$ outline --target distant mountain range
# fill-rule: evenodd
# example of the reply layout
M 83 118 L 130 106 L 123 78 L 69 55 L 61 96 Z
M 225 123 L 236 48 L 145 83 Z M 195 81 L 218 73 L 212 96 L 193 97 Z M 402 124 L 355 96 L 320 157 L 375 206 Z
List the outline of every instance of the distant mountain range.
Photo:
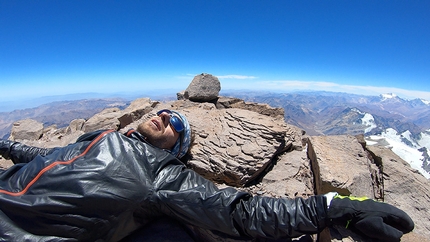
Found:
M 266 103 L 274 107 L 284 107 L 286 122 L 300 127 L 310 135 L 332 135 L 349 134 L 353 135 L 364 134 L 369 144 L 379 143 L 384 144 L 428 178 L 430 178 L 430 161 L 429 157 L 430 143 L 430 102 L 422 99 L 406 100 L 399 97 L 394 94 L 383 94 L 379 96 L 368 96 L 343 93 L 323 92 L 270 93 L 254 92 L 228 92 L 223 95 L 240 98 L 249 101 L 260 103 Z
M 127 92 L 107 93 L 98 93 L 94 92 L 80 93 L 61 95 L 44 96 L 36 98 L 27 98 L 16 100 L 2 100 L 0 95 L 0 112 L 9 112 L 20 109 L 31 109 L 38 106 L 55 102 L 70 101 L 93 99 L 116 99 L 118 98 L 126 100 L 134 100 L 141 97 L 146 97 L 150 98 L 154 100 L 171 100 L 176 97 L 177 89 L 160 89 L 155 91 L 151 90 L 152 91 L 138 90 L 131 87 L 132 91 Z
M 287 123 L 293 124 L 303 129 L 310 135 L 363 134 L 377 134 L 389 128 L 393 128 L 399 132 L 410 131 L 415 138 L 423 131 L 430 129 L 430 102 L 421 99 L 405 100 L 393 94 L 386 94 L 378 96 L 367 96 L 343 93 L 323 92 L 270 93 L 256 92 L 228 92 L 224 95 L 232 96 L 249 101 L 261 103 L 266 103 L 274 107 L 281 107 L 285 109 L 285 119 Z M 372 118 L 368 121 L 366 118 Z
M 300 127 L 310 135 L 316 135 L 365 134 L 369 141 L 383 143 L 389 146 L 402 158 L 410 163 L 415 168 L 430 171 L 429 159 L 430 139 L 430 102 L 421 99 L 405 100 L 393 94 L 385 94 L 378 96 L 368 96 L 343 93 L 323 92 L 299 92 L 289 93 L 234 91 L 222 91 L 220 95 L 239 98 L 249 102 L 266 103 L 273 107 L 282 107 L 285 111 L 285 122 Z M 47 126 L 55 124 L 58 128 L 67 126 L 71 120 L 79 118 L 89 118 L 103 109 L 109 107 L 125 108 L 133 99 L 127 98 L 110 98 L 105 98 L 57 101 L 41 105 L 37 107 L 17 110 L 0 113 L 0 137 L 8 138 L 13 122 L 23 119 L 31 118 L 43 123 Z M 134 99 L 139 97 L 149 97 L 154 100 L 160 101 L 176 99 L 176 95 L 171 93 L 156 96 L 146 95 L 142 92 L 142 96 L 135 96 Z M 60 96 L 54 100 L 60 100 Z M 93 97 L 98 96 L 92 93 Z M 410 149 L 413 151 L 404 151 Z
M 106 108 L 113 107 L 124 108 L 128 106 L 130 102 L 121 98 L 108 98 L 104 99 L 87 99 L 67 101 L 58 101 L 44 104 L 34 108 L 20 109 L 9 112 L 0 112 L 0 137 L 6 138 L 9 136 L 13 123 L 19 120 L 26 119 L 33 119 L 43 123 L 46 128 L 51 125 L 55 125 L 59 128 L 68 126 L 72 120 L 80 118 L 87 119 Z

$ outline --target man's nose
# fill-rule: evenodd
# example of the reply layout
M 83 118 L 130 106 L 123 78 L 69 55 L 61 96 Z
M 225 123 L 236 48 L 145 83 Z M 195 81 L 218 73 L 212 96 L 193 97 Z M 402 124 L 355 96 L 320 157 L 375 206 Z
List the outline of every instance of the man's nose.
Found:
M 167 127 L 169 125 L 171 116 L 166 112 L 162 112 L 159 116 L 163 122 L 164 126 Z

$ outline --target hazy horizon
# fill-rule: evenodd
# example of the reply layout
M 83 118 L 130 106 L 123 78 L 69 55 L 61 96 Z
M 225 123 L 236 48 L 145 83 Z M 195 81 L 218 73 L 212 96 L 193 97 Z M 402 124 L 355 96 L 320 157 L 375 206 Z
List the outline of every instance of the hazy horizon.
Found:
M 128 101 L 132 101 L 138 98 L 150 98 L 159 101 L 162 99 L 176 100 L 177 96 L 177 93 L 186 90 L 168 89 L 155 89 L 147 91 L 145 90 L 139 91 L 120 92 L 102 93 L 94 92 L 74 93 L 59 95 L 52 95 L 29 98 L 28 99 L 4 101 L 0 103 L 0 112 L 11 112 L 11 111 L 37 107 L 42 105 L 60 101 L 70 101 L 86 99 L 120 98 Z M 258 93 L 300 93 L 323 92 L 341 93 L 354 95 L 377 96 L 390 93 L 370 94 L 354 93 L 342 91 L 319 90 L 309 89 L 299 89 L 287 91 L 270 89 L 259 90 L 242 88 L 244 89 L 228 89 L 220 91 L 220 95 L 232 93 L 249 93 L 253 92 Z M 410 98 L 410 99 L 399 96 L 397 93 L 392 93 L 408 101 L 417 98 Z

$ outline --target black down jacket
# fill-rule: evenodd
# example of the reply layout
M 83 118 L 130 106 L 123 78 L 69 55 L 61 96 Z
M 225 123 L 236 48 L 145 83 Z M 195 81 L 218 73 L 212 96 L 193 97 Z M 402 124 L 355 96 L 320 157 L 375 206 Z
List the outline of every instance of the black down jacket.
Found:
M 160 217 L 172 217 L 184 223 L 222 232 L 232 236 L 262 237 L 271 238 L 292 237 L 321 231 L 327 224 L 327 212 L 325 196 L 315 196 L 308 199 L 279 199 L 253 196 L 232 188 L 218 189 L 214 184 L 188 169 L 178 160 L 167 152 L 143 142 L 136 131 L 130 137 L 113 131 L 99 131 L 83 135 L 76 143 L 61 148 L 37 151 L 18 143 L 7 151 L 2 153 L 15 161 L 19 158 L 30 163 L 15 165 L 0 175 L 0 239 L 7 241 L 118 241 L 142 226 Z

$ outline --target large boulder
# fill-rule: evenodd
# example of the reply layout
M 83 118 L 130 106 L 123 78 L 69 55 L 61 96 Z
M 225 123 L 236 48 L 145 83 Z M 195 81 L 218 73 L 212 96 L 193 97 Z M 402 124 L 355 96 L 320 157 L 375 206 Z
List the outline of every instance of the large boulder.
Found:
M 43 123 L 37 121 L 32 119 L 24 119 L 26 120 L 21 120 L 14 123 L 13 124 L 10 137 L 8 138 L 11 140 L 36 140 L 40 139 L 43 133 Z
M 192 101 L 199 102 L 208 102 L 213 101 L 217 99 L 220 91 L 221 90 L 221 86 L 218 78 L 210 74 L 203 73 L 194 77 L 194 78 L 185 91 L 184 95 L 185 99 L 188 99 Z
M 108 108 L 88 119 L 83 126 L 83 131 L 87 133 L 90 132 L 98 130 L 107 129 L 111 129 L 118 130 L 120 126 L 120 121 L 117 119 L 121 116 L 122 112 L 119 108 Z

